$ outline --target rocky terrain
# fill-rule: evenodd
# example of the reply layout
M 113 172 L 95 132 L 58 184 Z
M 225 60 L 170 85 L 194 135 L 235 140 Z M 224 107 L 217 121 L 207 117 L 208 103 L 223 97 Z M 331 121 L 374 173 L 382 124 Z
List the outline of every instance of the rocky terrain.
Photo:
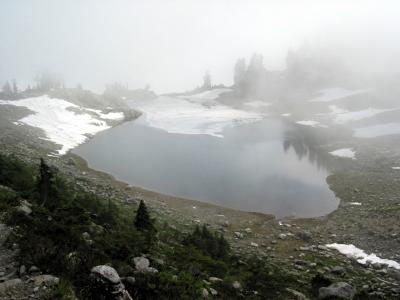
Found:
M 58 147 L 49 141 L 37 138 L 44 135 L 39 129 L 24 125 L 19 127 L 12 123 L 29 114 L 27 109 L 1 105 L 0 110 L 0 135 L 1 153 L 13 155 L 25 161 L 35 163 L 42 157 L 46 157 L 50 164 L 55 166 L 65 174 L 68 179 L 86 190 L 116 201 L 127 207 L 136 207 L 140 200 L 144 200 L 155 214 L 160 223 L 167 222 L 169 226 L 188 233 L 195 224 L 207 224 L 210 228 L 223 233 L 235 252 L 246 257 L 254 256 L 268 261 L 296 277 L 300 285 L 309 285 L 317 275 L 324 283 L 319 291 L 319 298 L 326 299 L 332 296 L 339 296 L 345 299 L 352 299 L 357 291 L 359 299 L 397 299 L 400 295 L 400 271 L 383 264 L 361 264 L 354 258 L 348 257 L 326 246 L 333 243 L 352 244 L 369 253 L 374 253 L 379 257 L 400 262 L 399 246 L 400 242 L 400 184 L 400 171 L 391 167 L 400 166 L 400 156 L 396 147 L 400 141 L 397 136 L 377 138 L 375 143 L 333 139 L 328 142 L 321 137 L 327 134 L 323 129 L 308 127 L 304 129 L 305 134 L 317 137 L 319 152 L 326 153 L 345 146 L 350 146 L 357 150 L 357 159 L 334 158 L 338 161 L 327 180 L 331 188 L 341 200 L 340 208 L 323 218 L 277 220 L 271 215 L 233 210 L 206 203 L 168 196 L 130 186 L 113 178 L 109 175 L 90 169 L 82 159 L 72 154 L 60 156 L 47 156 Z M 0 291 L 6 299 L 19 299 L 40 298 L 42 291 L 55 282 L 56 278 L 43 275 L 32 266 L 18 266 L 12 257 L 18 249 L 17 244 L 14 249 L 0 248 L 0 266 L 1 278 Z M 91 272 L 101 281 L 103 276 L 114 277 L 108 279 L 120 293 L 124 293 L 113 270 L 98 268 Z M 288 290 L 293 299 L 307 299 L 300 291 Z M 204 297 L 212 297 L 212 287 L 203 293 Z M 2 237 L 7 234 L 8 229 L 1 226 Z

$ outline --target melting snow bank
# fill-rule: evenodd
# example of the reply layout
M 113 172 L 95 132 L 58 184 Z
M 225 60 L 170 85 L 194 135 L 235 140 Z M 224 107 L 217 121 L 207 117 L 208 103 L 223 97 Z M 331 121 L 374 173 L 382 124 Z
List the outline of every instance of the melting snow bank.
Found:
M 245 102 L 244 105 L 245 105 L 252 108 L 263 108 L 267 107 L 271 105 L 272 104 L 268 102 L 258 101 L 252 101 L 250 102 Z
M 387 124 L 382 124 L 371 126 L 360 128 L 355 129 L 355 133 L 354 136 L 360 138 L 372 138 L 380 136 L 398 134 L 400 134 L 400 123 L 385 123 Z
M 340 149 L 333 151 L 329 152 L 331 155 L 341 157 L 355 159 L 355 151 L 352 150 L 352 148 L 342 148 L 344 149 Z
M 243 111 L 216 103 L 211 106 L 207 106 L 200 103 L 189 101 L 180 97 L 168 97 L 164 96 L 153 100 L 139 101 L 135 101 L 130 105 L 144 113 L 143 118 L 146 124 L 152 127 L 164 130 L 170 133 L 189 134 L 205 134 L 219 137 L 223 137 L 221 133 L 226 127 L 232 127 L 236 125 L 258 121 L 262 119 L 263 115 L 259 113 Z
M 371 91 L 371 89 L 347 90 L 349 89 L 341 88 L 327 88 L 329 89 L 324 89 L 319 91 L 320 96 L 319 96 L 308 101 L 311 102 L 328 102 L 340 99 L 359 94 L 363 94 Z
M 14 101 L 0 100 L 0 105 L 11 105 L 25 107 L 34 112 L 18 121 L 31 126 L 41 128 L 45 133 L 46 139 L 62 146 L 61 150 L 57 151 L 61 156 L 71 149 L 83 143 L 89 137 L 86 135 L 93 135 L 106 129 L 110 128 L 105 121 L 98 119 L 87 113 L 75 113 L 67 108 L 77 108 L 83 110 L 95 112 L 99 116 L 104 119 L 111 119 L 115 120 L 123 118 L 123 113 L 112 113 L 104 114 L 100 111 L 83 108 L 62 99 L 52 98 L 45 95 L 37 97 L 29 98 Z
M 332 105 L 333 106 L 329 106 L 335 116 L 334 121 L 338 124 L 343 124 L 347 123 L 351 121 L 356 121 L 375 116 L 376 115 L 385 112 L 394 111 L 392 110 L 396 110 L 399 108 L 391 109 L 378 109 L 370 107 L 366 109 L 358 111 L 352 111 L 352 112 L 344 110 Z
M 184 95 L 179 97 L 182 98 L 190 100 L 203 101 L 214 100 L 218 98 L 221 94 L 226 93 L 232 91 L 232 89 L 228 88 L 219 88 L 215 89 L 209 90 L 203 92 L 191 95 Z
M 334 243 L 332 244 L 327 244 L 326 247 L 337 250 L 341 253 L 347 256 L 347 257 L 356 259 L 358 263 L 363 264 L 368 264 L 366 263 L 375 264 L 379 264 L 386 265 L 393 268 L 398 269 L 400 270 L 400 264 L 397 262 L 392 260 L 384 259 L 380 258 L 374 254 L 366 254 L 365 251 L 358 248 L 351 244 L 347 245 L 348 244 L 340 244 Z
M 320 123 L 317 121 L 308 120 L 304 120 L 302 121 L 297 121 L 296 123 L 301 125 L 314 127 L 318 125 Z

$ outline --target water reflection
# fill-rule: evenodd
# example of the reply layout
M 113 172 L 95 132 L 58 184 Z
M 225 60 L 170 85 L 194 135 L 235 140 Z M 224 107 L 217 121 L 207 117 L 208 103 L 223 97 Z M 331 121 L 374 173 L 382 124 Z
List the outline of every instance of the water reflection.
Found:
M 87 143 L 77 148 L 74 152 L 88 160 L 89 164 L 96 169 L 103 170 L 131 184 L 168 194 L 206 201 L 242 210 L 272 213 L 279 217 L 288 216 L 308 217 L 325 215 L 335 209 L 338 203 L 325 181 L 328 172 L 325 167 L 323 157 L 312 143 L 313 139 L 276 119 L 268 119 L 258 122 L 227 129 L 223 132 L 224 138 L 202 135 L 171 134 L 161 130 L 149 127 L 138 121 L 129 122 L 98 135 Z

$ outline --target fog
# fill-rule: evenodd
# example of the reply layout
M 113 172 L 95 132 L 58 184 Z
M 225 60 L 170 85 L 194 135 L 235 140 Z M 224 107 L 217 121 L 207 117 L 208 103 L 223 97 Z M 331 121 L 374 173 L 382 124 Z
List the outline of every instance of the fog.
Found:
M 265 67 L 269 70 L 280 70 L 285 68 L 287 49 L 297 49 L 306 45 L 319 52 L 337 56 L 357 74 L 380 75 L 397 73 L 400 66 L 400 29 L 398 15 L 400 4 L 396 1 L 272 1 L 211 0 L 203 1 L 132 1 L 70 0 L 66 1 L 42 0 L 33 1 L 15 0 L 2 0 L 0 6 L 0 84 L 15 77 L 21 86 L 27 85 L 38 72 L 48 70 L 62 75 L 67 86 L 75 86 L 80 82 L 85 88 L 102 91 L 106 83 L 121 82 L 133 88 L 141 88 L 148 84 L 157 92 L 164 92 L 188 90 L 200 84 L 205 70 L 209 70 L 214 83 L 232 84 L 234 63 L 240 57 L 249 58 L 255 51 L 263 55 Z

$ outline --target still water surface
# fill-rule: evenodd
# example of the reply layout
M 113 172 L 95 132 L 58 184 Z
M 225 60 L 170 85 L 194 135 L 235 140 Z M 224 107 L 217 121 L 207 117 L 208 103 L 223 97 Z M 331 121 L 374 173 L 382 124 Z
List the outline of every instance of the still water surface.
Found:
M 268 118 L 261 121 L 224 130 L 222 138 L 206 135 L 193 135 L 168 133 L 148 126 L 140 118 L 96 135 L 93 139 L 72 151 L 86 159 L 92 168 L 104 171 L 132 185 L 172 195 L 205 201 L 236 209 L 274 214 L 278 217 L 292 216 L 301 217 L 312 217 L 325 215 L 337 208 L 338 202 L 325 180 L 329 174 L 317 152 L 312 150 L 312 145 L 306 145 L 296 134 L 295 128 L 283 123 L 280 119 Z

